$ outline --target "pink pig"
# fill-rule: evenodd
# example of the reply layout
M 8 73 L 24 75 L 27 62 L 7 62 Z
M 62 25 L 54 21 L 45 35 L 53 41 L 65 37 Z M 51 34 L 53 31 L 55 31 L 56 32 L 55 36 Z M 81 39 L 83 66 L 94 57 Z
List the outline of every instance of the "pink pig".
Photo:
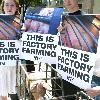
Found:
M 49 25 L 45 23 L 40 22 L 40 26 L 38 30 L 39 33 L 44 34 L 48 34 L 49 29 Z
M 65 21 L 64 21 L 63 25 L 64 23 L 64 28 L 62 32 L 65 34 L 61 34 L 61 39 L 64 44 L 64 46 L 71 47 L 77 49 L 81 49 L 85 51 L 89 51 L 89 50 L 84 40 L 83 39 L 84 36 L 84 39 L 85 38 L 87 42 L 90 47 L 94 48 L 94 41 L 93 41 L 88 33 L 84 31 L 84 30 L 80 25 L 75 22 L 74 23 L 70 20 L 67 21 L 69 22 Z M 94 37 L 95 39 L 98 35 L 98 31 L 96 30 L 90 29 L 92 30 L 90 30 L 92 34 Z M 83 36 L 82 38 L 82 36 L 80 34 L 81 32 Z M 77 29 L 78 27 L 79 31 Z

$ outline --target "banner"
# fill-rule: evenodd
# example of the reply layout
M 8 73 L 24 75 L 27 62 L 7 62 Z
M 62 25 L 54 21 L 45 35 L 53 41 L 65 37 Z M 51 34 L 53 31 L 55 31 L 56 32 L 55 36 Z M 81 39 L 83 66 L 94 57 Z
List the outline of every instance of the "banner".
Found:
M 21 59 L 30 60 L 32 61 L 37 60 L 37 61 L 51 64 L 56 63 L 56 48 L 58 44 L 58 40 L 59 40 L 58 36 L 56 35 L 45 34 L 45 35 L 37 33 L 31 33 L 25 32 L 24 34 L 23 32 L 22 38 L 21 49 L 22 47 Z
M 94 69 L 95 61 L 95 54 L 93 53 L 91 53 L 75 49 L 71 48 L 58 46 L 57 49 L 57 65 L 56 69 L 58 73 L 60 73 L 63 79 L 83 89 L 85 89 L 91 87 L 91 82 Z
M 20 42 L 16 40 L 0 40 L 0 66 L 16 66 L 16 61 L 20 59 Z

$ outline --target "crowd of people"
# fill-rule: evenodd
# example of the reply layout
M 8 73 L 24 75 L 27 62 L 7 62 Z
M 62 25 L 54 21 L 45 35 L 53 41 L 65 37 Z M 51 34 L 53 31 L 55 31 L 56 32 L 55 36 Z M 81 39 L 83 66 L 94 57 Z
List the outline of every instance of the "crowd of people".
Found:
M 10 94 L 12 100 L 18 100 L 18 98 L 16 94 L 16 67 L 14 66 L 9 66 L 3 67 L 5 66 L 0 66 L 0 100 L 8 100 L 8 94 Z M 19 1 L 13 0 L 3 0 L 1 5 L 2 7 L 2 14 L 9 15 L 13 15 L 15 16 L 14 19 L 19 22 L 20 22 L 18 18 L 19 16 L 20 18 L 19 7 L 20 6 L 18 2 Z M 91 88 L 84 90 L 88 96 L 89 96 L 95 100 L 100 100 L 100 77 L 96 72 L 99 73 L 97 70 L 94 74 L 93 77 L 91 84 Z M 46 24 L 32 20 L 26 20 L 24 25 L 28 26 L 23 29 L 25 29 L 24 31 L 34 32 L 38 32 L 43 34 L 47 34 L 49 29 L 49 26 L 46 22 Z M 83 15 L 86 13 L 82 11 L 79 8 L 77 0 L 64 0 L 64 9 L 67 9 L 67 12 L 64 12 L 64 15 L 71 15 L 69 16 L 76 15 Z M 68 95 L 75 94 L 79 91 L 81 91 L 81 89 L 68 82 L 64 80 L 63 79 L 64 86 L 63 84 L 64 90 L 64 95 Z M 74 42 L 76 41 L 72 38 L 76 36 L 71 36 L 73 35 L 71 31 L 70 26 L 68 23 L 72 23 L 72 19 L 71 21 L 68 17 L 68 21 L 64 21 L 64 25 L 60 25 L 59 23 L 58 32 L 62 33 L 64 30 L 64 28 L 68 28 L 67 29 L 69 32 L 73 41 Z M 20 24 L 16 23 L 13 20 L 10 24 L 14 26 L 16 28 L 20 30 L 21 27 Z M 0 33 L 0 39 L 2 40 L 6 40 L 10 39 L 10 35 L 9 37 L 3 35 L 3 33 Z M 90 42 L 92 48 L 93 46 L 93 44 L 90 38 L 86 33 L 85 36 L 87 38 L 88 42 Z M 99 62 L 98 57 L 95 63 L 95 67 L 94 70 L 98 65 L 98 67 L 100 66 Z M 88 51 L 88 49 L 82 40 L 82 44 L 84 45 L 84 49 L 83 47 L 82 50 Z M 80 48 L 78 45 L 77 40 L 77 45 L 73 45 L 74 49 L 75 48 L 81 49 Z M 67 43 L 67 46 L 65 43 L 64 46 L 72 47 L 70 45 L 70 44 Z M 54 72 L 51 72 L 51 76 L 55 76 Z M 79 26 L 82 31 L 83 31 L 81 27 L 81 26 L 77 25 L 79 24 L 75 22 L 76 25 Z M 9 30 L 12 30 L 7 26 L 3 26 L 5 27 Z M 53 68 L 56 68 L 56 65 L 54 64 L 52 64 Z M 12 33 L 16 34 L 17 33 L 12 31 Z M 3 24 L 0 21 L 0 23 L 2 26 Z M 5 32 L 7 31 L 3 30 L 1 31 Z M 0 26 L 0 30 L 2 29 Z M 71 100 L 73 99 L 69 99 L 67 100 Z M 64 27 L 65 24 L 66 27 Z M 39 29 L 36 28 L 39 27 Z M 97 37 L 96 35 L 95 38 Z M 98 49 L 97 52 L 99 51 Z M 63 36 L 61 37 L 63 38 Z M 63 40 L 65 39 L 61 39 Z M 75 100 L 74 98 L 73 100 Z M 75 26 L 74 27 L 75 29 Z M 99 27 L 100 29 L 100 26 Z M 81 38 L 80 39 L 81 41 Z

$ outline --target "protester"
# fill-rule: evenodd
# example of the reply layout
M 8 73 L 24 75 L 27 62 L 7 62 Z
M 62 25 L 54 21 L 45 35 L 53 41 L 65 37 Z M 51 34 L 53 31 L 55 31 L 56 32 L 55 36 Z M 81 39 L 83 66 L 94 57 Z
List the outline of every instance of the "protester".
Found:
M 83 37 L 84 36 L 84 37 L 91 48 L 92 52 L 96 53 L 97 51 L 97 47 L 94 42 L 92 38 L 88 35 L 88 32 L 85 32 L 83 28 L 84 27 L 82 27 L 79 25 L 78 25 L 77 21 L 76 21 L 74 16 L 65 16 L 65 18 L 63 22 L 63 26 L 64 28 L 62 32 L 60 33 L 61 37 L 62 45 L 65 45 L 63 46 L 73 48 L 85 51 L 90 52 L 90 51 L 86 44 L 83 40 Z M 93 37 L 96 41 L 98 37 L 99 39 L 99 31 L 96 27 L 91 24 L 89 23 L 91 22 L 86 21 L 86 17 L 88 20 L 88 16 L 90 19 L 89 15 L 85 16 L 80 16 L 80 20 L 84 23 L 85 23 L 84 26 L 86 26 L 86 27 L 93 36 Z M 91 94 L 90 93 L 94 91 L 94 96 L 98 95 L 99 90 L 100 89 L 96 87 L 100 85 L 100 78 L 99 78 L 97 73 L 99 73 L 99 70 L 96 70 L 96 74 L 94 73 L 92 80 L 92 84 L 91 84 L 93 88 L 89 89 L 86 90 L 89 95 L 93 95 Z M 96 67 L 98 66 L 99 69 L 100 66 L 99 61 L 100 60 L 96 61 L 96 64 L 95 69 L 97 69 Z M 95 18 L 95 17 L 90 21 L 93 22 Z M 80 31 L 83 35 L 83 36 L 82 36 L 80 36 Z M 99 100 L 97 99 L 96 98 L 100 98 L 98 97 L 96 97 L 95 98 L 95 100 Z M 95 93 L 95 91 L 97 89 L 97 92 L 97 94 L 96 94 Z M 75 27 L 76 25 L 77 27 L 77 28 Z M 79 30 L 79 31 L 77 30 L 78 28 Z M 77 18 L 79 17 L 78 15 Z M 79 41 L 78 39 L 79 37 Z
M 81 15 L 82 13 L 82 12 L 79 8 L 77 0 L 65 0 L 63 1 L 63 5 L 65 9 L 65 10 L 64 14 L 67 15 Z M 78 93 L 76 92 L 80 90 L 79 88 L 72 84 L 64 80 L 63 81 L 64 92 L 65 94 L 63 95 L 70 95 Z M 61 24 L 58 28 L 58 32 L 61 32 L 63 28 L 62 29 L 62 25 Z M 54 77 L 55 75 L 55 73 L 52 69 L 51 76 Z M 51 65 L 53 66 L 51 67 L 56 68 L 56 65 L 54 64 Z M 57 83 L 60 84 L 59 80 L 56 80 Z M 53 89 L 54 87 L 54 82 L 52 81 Z M 58 92 L 59 95 L 61 95 L 61 92 L 55 91 Z M 75 98 L 71 98 L 72 99 L 71 100 L 75 100 Z M 55 94 L 54 91 L 53 94 Z M 67 98 L 69 100 L 70 100 L 70 98 L 69 99 Z M 56 94 L 55 96 L 57 96 Z
M 7 66 L 3 67 L 5 66 L 0 66 L 0 100 L 7 100 L 8 93 L 9 94 L 11 94 L 11 97 L 13 97 L 13 99 L 11 98 L 11 100 L 19 100 L 18 99 L 16 95 L 16 66 Z M 19 17 L 19 3 L 15 0 L 3 0 L 1 5 L 2 7 L 2 13 L 6 15 L 14 15 L 15 17 L 13 22 L 12 20 L 10 24 L 12 25 L 17 29 L 21 28 L 20 27 L 20 25 L 16 22 L 19 22 L 20 21 L 18 17 Z M 16 34 L 16 32 L 13 32 L 12 29 L 8 28 L 9 27 L 5 25 L 4 27 L 7 28 L 8 31 L 13 33 Z M 8 37 L 10 38 L 5 38 L 5 40 L 7 39 L 11 40 L 13 38 Z M 5 31 L 3 31 L 4 33 L 5 35 Z M 3 23 L 2 25 L 4 25 Z M 12 95 L 13 93 L 13 96 Z
M 79 9 L 78 5 L 77 0 L 64 0 L 64 4 L 65 10 L 66 8 L 68 12 L 67 13 L 67 15 L 81 15 L 84 13 L 80 10 Z M 81 89 L 76 88 L 78 89 L 75 89 L 76 86 L 74 86 L 68 82 L 64 81 L 63 80 L 64 85 L 65 95 L 74 94 L 74 93 L 77 94 L 75 93 Z M 91 96 L 90 92 L 92 91 L 92 93 L 94 89 L 94 96 L 97 96 L 99 91 L 99 89 L 98 89 L 94 87 L 92 90 L 92 88 L 87 90 L 87 93 Z M 100 79 L 96 77 L 94 76 L 96 75 L 93 76 L 92 85 L 96 84 L 95 85 L 96 87 L 97 84 L 95 83 L 99 83 L 98 85 L 100 85 L 100 81 Z M 61 32 L 63 30 L 62 25 L 62 24 L 58 27 L 58 31 Z M 68 27 L 71 27 L 71 25 L 69 25 L 68 21 L 67 23 Z M 95 94 L 95 90 L 97 89 L 98 93 L 97 91 L 97 94 Z M 90 30 L 93 32 L 94 32 L 94 30 Z M 96 99 L 94 100 L 100 100 L 98 99 L 94 98 Z M 67 100 L 71 100 L 73 99 L 69 99 Z M 66 12 L 64 13 L 65 15 L 66 13 Z M 62 39 L 63 41 L 65 40 L 63 39 Z M 77 46 L 75 45 L 74 45 L 75 47 Z M 92 45 L 92 42 L 91 43 Z

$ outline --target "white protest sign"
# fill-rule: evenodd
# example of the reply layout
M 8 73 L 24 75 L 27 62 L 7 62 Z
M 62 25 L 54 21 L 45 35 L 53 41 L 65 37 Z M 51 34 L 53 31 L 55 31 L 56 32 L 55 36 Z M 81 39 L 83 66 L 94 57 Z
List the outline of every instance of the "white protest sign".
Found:
M 17 40 L 0 40 L 0 66 L 16 66 L 16 60 L 19 60 L 20 56 L 20 42 Z
M 91 82 L 93 74 L 94 67 L 95 63 L 95 54 L 93 53 L 87 52 L 80 50 L 75 49 L 61 46 L 58 46 L 57 49 L 57 63 L 58 61 L 56 69 L 58 73 L 60 73 L 63 79 L 81 88 L 85 89 L 91 87 Z
M 37 61 L 46 63 L 55 64 L 56 62 L 56 49 L 58 42 L 59 39 L 58 36 L 49 34 L 43 34 L 35 33 L 31 33 L 25 32 L 24 34 L 23 32 L 22 39 L 22 45 L 21 43 L 22 49 L 22 54 L 21 52 L 22 59 L 34 61 L 34 60 L 38 60 Z

